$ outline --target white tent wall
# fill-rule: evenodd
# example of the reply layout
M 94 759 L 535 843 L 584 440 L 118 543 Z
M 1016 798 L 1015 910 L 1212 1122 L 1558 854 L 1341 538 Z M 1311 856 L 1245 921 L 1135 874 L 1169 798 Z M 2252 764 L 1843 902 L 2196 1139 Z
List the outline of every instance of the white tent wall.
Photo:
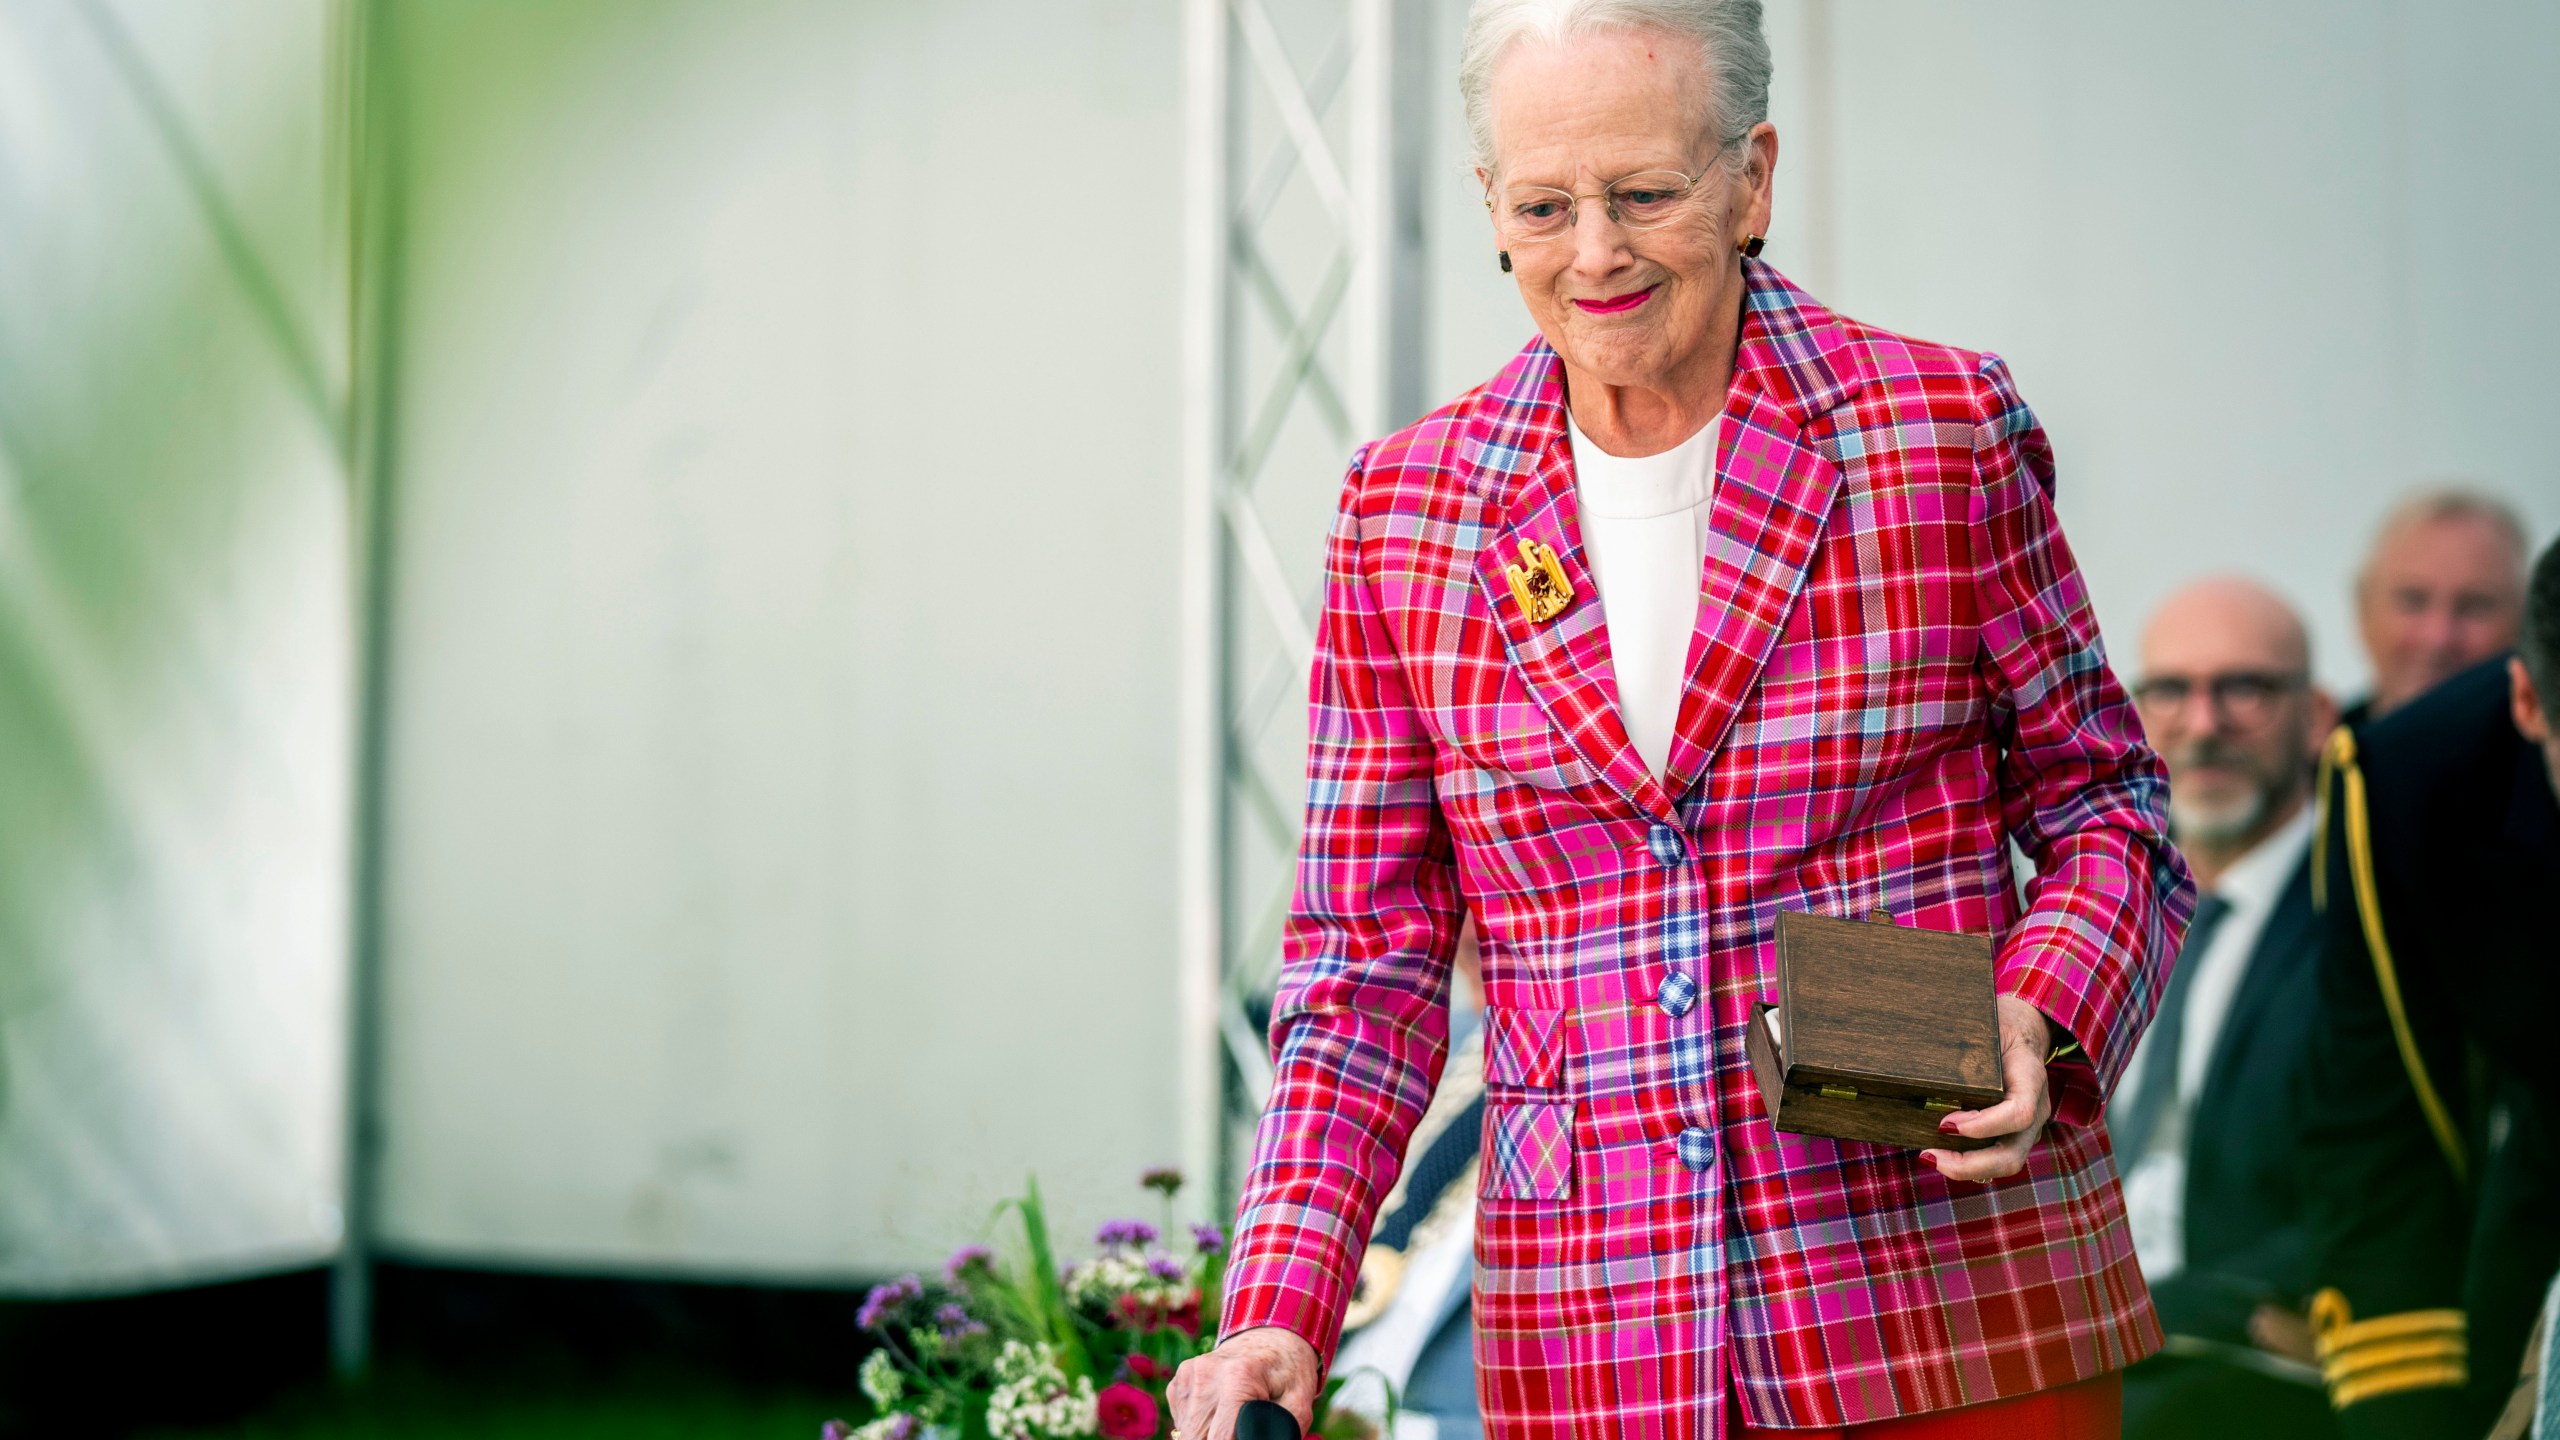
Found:
M 2547 238 L 2560 230 L 2560 9 L 2531 0 L 2086 4 L 2025 0 L 1769 0 L 1774 120 L 1782 135 L 1769 259 L 1843 314 L 1934 340 L 2001 353 L 2049 432 L 2059 463 L 2059 508 L 2116 658 L 2126 665 L 2150 607 L 2184 579 L 2225 570 L 2256 574 L 2291 596 L 2313 627 L 2319 674 L 2343 696 L 2366 683 L 2351 614 L 2352 573 L 2389 503 L 2425 481 L 2464 480 L 2517 503 L 2539 542 L 2560 528 L 2560 467 L 2540 421 L 2560 383 L 2560 301 Z M 1435 185 L 1434 394 L 1449 395 L 1488 376 L 1530 333 L 1455 149 Z M 1453 48 L 1463 0 L 1448 0 L 1444 42 Z
M 323 1260 L 338 1244 L 352 674 L 346 483 L 335 438 L 345 389 L 342 194 L 331 181 L 335 29 L 318 0 L 224 5 L 0 1 L 0 1073 L 0 1295 L 92 1295 L 220 1279 Z
M 1069 1230 L 1142 1208 L 1138 1170 L 1175 1158 L 1172 745 L 1177 548 L 1180 80 L 1174 7 L 1123 3 L 436 3 L 403 4 L 396 24 L 413 137 L 400 393 L 384 972 L 382 1241 L 393 1253 L 456 1261 L 795 1278 L 847 1277 L 937 1259 L 1037 1170 Z
M 381 1237 L 393 1253 L 472 1263 L 830 1279 L 929 1260 L 1037 1169 L 1073 1230 L 1132 1203 L 1131 1176 L 1175 1151 L 1174 748 L 1181 260 L 1180 9 L 1172 0 L 890 3 L 394 0 L 411 144 L 400 327 L 383 935 Z M 339 191 L 331 185 L 330 7 L 316 1 L 0 0 L 0 748 L 0 1294 L 86 1293 L 316 1261 L 336 1243 L 351 730 Z M 2560 481 L 2534 423 L 2559 378 L 2544 238 L 2560 219 L 2560 16 L 2530 2 L 2060 6 L 2018 0 L 1773 0 L 1782 158 L 1772 258 L 1850 315 L 2007 355 L 2058 446 L 2064 515 L 2119 653 L 2167 587 L 2214 568 L 2265 574 L 2309 611 L 2333 685 L 2361 683 L 2345 604 L 2350 568 L 2385 504 L 2416 481 L 2469 477 L 2560 526 Z M 1453 90 L 1432 124 L 1431 394 L 1481 381 L 1529 334 L 1468 180 Z M 1464 4 L 1441 0 L 1434 37 L 1450 74 Z
M 1078 1224 L 1121 1203 L 1128 1173 L 1173 1151 L 1172 774 L 1179 18 L 1175 4 L 847 6 L 767 1 L 732 6 L 410 5 L 402 13 L 419 132 L 405 322 L 385 1006 L 385 1240 L 399 1251 L 454 1259 L 825 1277 L 912 1263 L 967 1235 L 1026 1169 L 1041 1170 Z M 2560 520 L 2560 483 L 2528 436 L 2555 362 L 2531 343 L 2560 303 L 2530 245 L 2550 228 L 2560 112 L 2537 79 L 2557 56 L 2548 13 L 2526 3 L 2097 7 L 1778 0 L 1770 8 L 1783 153 L 1772 258 L 1850 315 L 2007 355 L 2058 446 L 2063 513 L 2119 651 L 2167 587 L 2214 568 L 2260 572 L 2309 611 L 2333 685 L 2361 683 L 2345 602 L 2350 567 L 2385 504 L 2417 480 L 2464 476 L 2518 499 L 2543 533 Z M 1432 394 L 1445 397 L 1489 375 L 1530 330 L 1483 228 L 1451 89 L 1432 128 Z M 1434 35 L 1450 74 L 1465 5 L 1442 0 Z

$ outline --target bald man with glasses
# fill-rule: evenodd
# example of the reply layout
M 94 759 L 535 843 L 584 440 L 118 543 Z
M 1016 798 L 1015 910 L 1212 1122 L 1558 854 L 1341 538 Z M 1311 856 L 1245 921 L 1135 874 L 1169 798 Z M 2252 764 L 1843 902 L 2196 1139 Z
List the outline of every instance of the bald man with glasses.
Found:
M 2150 740 L 2169 764 L 2171 828 L 2199 883 L 2200 904 L 2152 1027 L 2142 1039 L 2106 1112 L 2139 1257 L 2171 1348 L 2127 1372 L 2125 1436 L 2247 1435 L 2255 1440 L 2335 1434 L 2317 1384 L 2273 1378 L 2269 1358 L 2306 1359 L 2310 1349 L 2300 1309 L 2312 1285 L 2303 1207 L 2296 1180 L 2297 1088 L 2315 1013 L 2323 931 L 2313 913 L 2309 869 L 2314 762 L 2337 710 L 2312 682 L 2305 627 L 2281 597 L 2245 578 L 2192 583 L 2163 602 L 2141 638 L 2140 677 L 2131 690 Z

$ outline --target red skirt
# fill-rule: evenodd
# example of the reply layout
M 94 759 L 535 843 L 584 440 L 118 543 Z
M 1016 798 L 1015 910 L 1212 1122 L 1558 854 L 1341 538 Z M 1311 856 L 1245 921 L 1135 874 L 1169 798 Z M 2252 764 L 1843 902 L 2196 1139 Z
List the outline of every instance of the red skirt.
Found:
M 1827 1430 L 1768 1430 L 1749 1427 L 1735 1409 L 1730 1428 L 1733 1434 L 1782 1437 L 1786 1440 L 2120 1440 L 2122 1391 L 2121 1372 L 2109 1372 L 2093 1379 L 1997 1401 Z

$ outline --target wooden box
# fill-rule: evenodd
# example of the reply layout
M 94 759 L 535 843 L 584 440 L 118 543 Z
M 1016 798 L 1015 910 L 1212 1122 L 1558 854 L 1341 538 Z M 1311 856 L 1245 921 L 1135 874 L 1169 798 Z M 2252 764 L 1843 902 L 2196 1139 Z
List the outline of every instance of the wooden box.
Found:
M 1943 1114 L 1981 1108 L 2003 1097 L 1992 944 L 1988 938 L 1896 926 L 1881 912 L 1866 921 L 1781 911 L 1775 928 L 1779 1002 L 1755 1006 L 1746 1047 L 1767 1109 L 1779 1131 L 1917 1148 L 1976 1149 L 1993 1142 L 1938 1132 Z

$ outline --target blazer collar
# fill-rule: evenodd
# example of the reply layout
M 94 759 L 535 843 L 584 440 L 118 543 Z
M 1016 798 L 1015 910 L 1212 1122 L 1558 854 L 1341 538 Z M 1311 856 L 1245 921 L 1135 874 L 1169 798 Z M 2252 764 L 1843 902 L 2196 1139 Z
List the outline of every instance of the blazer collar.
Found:
M 1600 608 L 1579 529 L 1560 360 L 1541 337 L 1523 349 L 1486 388 L 1485 420 L 1461 450 L 1459 474 L 1501 517 L 1477 561 L 1478 578 L 1519 670 L 1550 717 L 1619 794 L 1656 819 L 1676 819 L 1675 801 L 1704 770 L 1757 677 L 1799 588 L 1838 486 L 1838 471 L 1802 432 L 1864 383 L 1868 373 L 1835 317 L 1764 262 L 1745 260 L 1748 288 L 1720 443 L 1701 593 L 1717 603 L 1701 604 L 1688 662 L 1689 675 L 1665 780 L 1651 776 L 1626 737 Z M 1576 598 L 1563 614 L 1543 625 L 1529 623 L 1510 591 L 1505 567 L 1518 563 L 1523 539 L 1555 550 Z
M 1761 395 L 1799 431 L 1852 395 L 1871 375 L 1861 348 L 1852 345 L 1834 314 L 1762 260 L 1743 260 L 1748 286 L 1734 366 L 1733 390 L 1751 389 Z M 1481 497 L 1500 506 L 1512 501 L 1516 489 L 1535 480 L 1543 459 L 1564 446 L 1565 412 L 1561 361 L 1542 336 L 1532 339 L 1486 386 L 1485 420 L 1460 453 L 1463 480 Z M 1571 489 L 1569 461 L 1564 480 Z

